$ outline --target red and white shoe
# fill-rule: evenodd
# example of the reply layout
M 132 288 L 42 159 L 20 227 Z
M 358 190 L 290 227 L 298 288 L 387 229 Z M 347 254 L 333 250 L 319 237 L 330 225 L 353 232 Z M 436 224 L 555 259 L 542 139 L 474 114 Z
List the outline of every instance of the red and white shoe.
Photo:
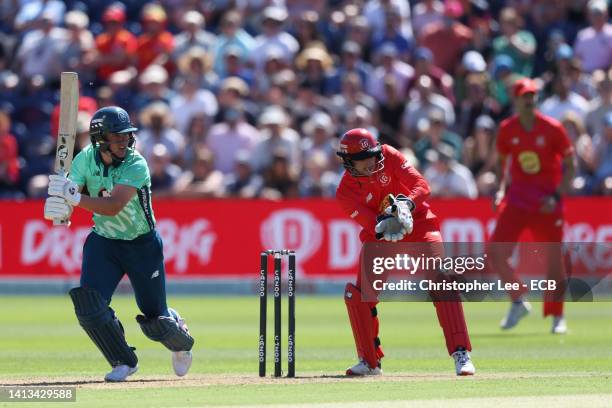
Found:
M 361 358 L 358 363 L 351 367 L 346 370 L 346 376 L 375 376 L 382 375 L 382 370 L 379 364 L 376 368 L 372 368 Z
M 455 362 L 456 374 L 459 376 L 465 376 L 474 375 L 476 370 L 472 362 L 468 351 L 464 350 L 458 350 L 452 354 L 452 356 Z

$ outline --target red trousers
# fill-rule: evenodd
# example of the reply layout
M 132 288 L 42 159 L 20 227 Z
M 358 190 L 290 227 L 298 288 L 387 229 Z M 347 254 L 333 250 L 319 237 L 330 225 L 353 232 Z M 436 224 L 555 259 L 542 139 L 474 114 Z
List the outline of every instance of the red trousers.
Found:
M 509 205 L 500 206 L 496 227 L 489 241 L 491 243 L 508 243 L 504 245 L 499 245 L 487 252 L 495 255 L 489 258 L 489 266 L 506 282 L 523 284 L 516 270 L 509 265 L 508 261 L 523 231 L 528 230 L 532 233 L 535 242 L 552 244 L 542 245 L 542 254 L 545 258 L 544 263 L 547 267 L 547 278 L 557 282 L 557 292 L 547 292 L 544 298 L 543 311 L 544 316 L 552 315 L 559 316 L 563 314 L 563 294 L 565 290 L 566 277 L 561 246 L 563 235 L 563 218 L 561 213 L 531 213 Z M 508 292 L 513 301 L 518 299 L 529 290 L 519 285 L 519 290 Z

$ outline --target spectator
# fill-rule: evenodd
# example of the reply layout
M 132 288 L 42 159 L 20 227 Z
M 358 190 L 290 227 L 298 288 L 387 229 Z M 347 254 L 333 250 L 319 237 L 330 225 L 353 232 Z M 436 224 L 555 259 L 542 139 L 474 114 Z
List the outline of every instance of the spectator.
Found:
M 577 57 L 581 60 L 584 71 L 590 73 L 598 69 L 608 70 L 612 65 L 612 24 L 608 23 L 608 6 L 606 0 L 590 0 L 587 5 L 588 15 L 590 26 L 580 31 L 574 45 L 574 50 Z
M 598 94 L 599 95 L 590 102 L 588 112 L 586 119 L 586 123 L 588 131 L 591 135 L 601 134 L 603 129 L 603 119 L 605 114 L 612 111 L 612 70 L 607 71 L 598 70 L 593 73 L 592 78 L 595 87 Z
M 412 26 L 414 31 L 415 37 L 419 38 L 426 27 L 433 23 L 442 23 L 444 19 L 444 2 L 437 0 L 425 0 L 414 5 L 412 21 Z
M 462 58 L 461 64 L 457 66 L 454 72 L 455 73 L 453 83 L 454 87 L 453 94 L 455 101 L 463 101 L 467 93 L 466 88 L 466 79 L 471 74 L 485 74 L 487 70 L 487 64 L 482 55 L 478 52 L 474 50 L 470 50 L 465 53 Z
M 444 18 L 443 22 L 432 23 L 425 28 L 422 33 L 419 42 L 423 46 L 431 50 L 434 56 L 433 63 L 442 69 L 446 72 L 453 72 L 455 67 L 458 65 L 465 50 L 471 42 L 473 35 L 471 29 L 458 21 L 458 18 L 464 13 L 460 2 L 453 0 L 447 0 L 445 4 Z
M 399 89 L 405 90 L 409 81 L 414 75 L 414 68 L 398 59 L 398 52 L 394 45 L 390 44 L 384 44 L 380 49 L 378 53 L 378 58 L 381 64 L 374 69 L 369 79 L 367 88 L 369 94 L 373 97 L 380 103 L 385 101 L 384 82 L 386 75 L 393 75 Z
M 476 119 L 474 129 L 465 140 L 463 154 L 463 162 L 477 179 L 488 173 L 494 174 L 497 161 L 497 154 L 495 146 L 495 142 L 496 128 L 495 123 L 491 117 L 486 115 L 481 115 Z
M 539 108 L 544 115 L 550 116 L 560 121 L 569 111 L 573 112 L 582 117 L 586 115 L 589 106 L 587 101 L 581 96 L 570 90 L 571 81 L 569 77 L 561 75 L 557 75 L 553 80 L 553 88 L 554 94 L 550 97 L 543 101 Z
M 453 78 L 438 67 L 433 65 L 433 55 L 431 51 L 423 46 L 416 49 L 414 56 L 414 74 L 407 84 L 406 93 L 409 96 L 416 84 L 417 79 L 426 74 L 432 81 L 435 88 L 435 92 L 442 95 L 454 104 L 455 98 L 453 92 Z
M 205 148 L 200 148 L 195 153 L 195 157 L 190 169 L 184 172 L 176 182 L 174 189 L 172 193 L 174 197 L 181 198 L 201 199 L 202 198 L 218 198 L 223 196 L 224 192 L 223 174 L 219 171 L 214 169 L 214 161 L 213 154 Z
M 352 73 L 356 73 L 359 77 L 361 88 L 364 88 L 371 74 L 372 67 L 361 59 L 361 50 L 358 44 L 351 41 L 346 41 L 342 47 L 340 65 L 329 79 L 326 88 L 329 93 L 333 95 L 341 92 L 341 85 L 346 77 Z
M 371 61 L 371 36 L 370 25 L 365 17 L 361 16 L 355 16 L 349 20 L 347 24 L 346 41 L 354 42 L 360 47 L 363 59 L 366 61 Z
M 91 143 L 91 138 L 89 134 L 89 128 L 91 119 L 93 115 L 89 112 L 79 111 L 77 117 L 76 136 L 74 148 L 73 157 L 76 157 L 76 155 Z
M 161 144 L 157 144 L 152 147 L 152 152 L 149 164 L 151 180 L 151 191 L 157 197 L 166 197 L 171 196 L 177 182 L 182 173 L 181 168 L 171 162 L 171 158 L 165 145 Z
M 54 25 L 58 26 L 63 22 L 66 6 L 63 1 L 55 0 L 31 0 L 29 1 L 22 1 L 18 2 L 20 6 L 14 21 L 14 28 L 21 33 L 39 28 L 41 24 L 46 24 L 41 20 L 50 19 Z
M 154 3 L 149 3 L 142 8 L 142 17 L 143 31 L 138 38 L 138 44 L 136 52 L 137 64 L 138 72 L 142 72 L 148 67 L 152 65 L 162 65 L 167 70 L 171 70 L 171 56 L 175 45 L 173 35 L 165 29 L 167 18 L 166 13 L 161 5 Z
M 227 197 L 234 197 L 247 199 L 252 198 L 257 198 L 261 193 L 263 186 L 263 178 L 253 171 L 250 159 L 250 153 L 245 150 L 240 150 L 236 152 L 234 168 L 233 172 L 227 175 L 225 179 L 225 191 Z
M 310 82 L 314 88 L 315 92 L 321 95 L 328 94 L 326 87 L 333 63 L 331 58 L 325 49 L 317 45 L 305 49 L 300 53 L 296 59 L 295 64 L 298 70 L 298 80 L 306 80 Z
M 398 149 L 408 143 L 401 135 L 400 131 L 402 119 L 406 105 L 402 94 L 395 81 L 395 77 L 388 75 L 385 78 L 385 88 L 386 102 L 378 104 L 378 117 L 379 123 L 378 127 L 380 131 L 380 143 L 390 145 Z
M 95 44 L 93 36 L 88 29 L 89 19 L 85 13 L 76 9 L 67 13 L 65 19 L 65 25 L 68 32 L 68 41 L 61 57 L 61 61 L 65 61 L 64 70 L 78 72 L 82 81 L 89 81 L 94 79 L 93 72 L 90 72 L 90 67 L 86 66 L 83 62 L 89 59 L 94 51 Z
M 96 37 L 95 41 L 96 51 L 91 57 L 91 61 L 87 57 L 84 63 L 89 64 L 97 69 L 96 75 L 99 81 L 103 82 L 109 79 L 112 74 L 118 71 L 124 70 L 135 64 L 135 57 L 138 44 L 136 37 L 123 27 L 126 21 L 126 17 L 125 10 L 114 3 L 106 9 L 102 17 L 104 25 L 105 31 Z
M 595 136 L 594 141 L 594 149 L 596 153 L 595 162 L 596 170 L 591 184 L 593 192 L 603 194 L 610 195 L 612 192 L 612 112 L 608 112 L 603 119 L 603 129 L 601 134 Z
M 209 133 L 209 129 L 211 121 L 203 114 L 195 114 L 192 118 L 185 136 L 186 143 L 185 152 L 183 156 L 182 167 L 189 167 L 193 163 L 195 156 L 195 152 L 202 147 L 206 147 L 207 139 Z
M 215 35 L 205 30 L 205 19 L 202 14 L 195 10 L 189 10 L 182 15 L 181 24 L 182 31 L 174 37 L 175 45 L 173 53 L 173 60 L 177 61 L 183 53 L 194 47 L 200 48 L 210 53 L 215 45 L 216 39 Z
M 197 80 L 191 77 L 178 80 L 177 88 L 181 91 L 170 99 L 170 105 L 177 130 L 184 134 L 187 132 L 188 126 L 195 114 L 204 114 L 211 119 L 217 114 L 218 108 L 216 97 L 209 91 L 205 89 L 198 89 L 198 84 Z
M 594 150 L 591 136 L 587 133 L 582 120 L 575 112 L 569 111 L 563 117 L 561 121 L 568 135 L 576 153 L 577 162 L 576 169 L 576 176 L 581 177 L 590 178 L 595 170 L 595 152 Z
M 398 9 L 391 7 L 386 10 L 384 15 L 385 21 L 383 30 L 374 32 L 372 41 L 374 53 L 384 44 L 391 44 L 395 46 L 399 56 L 403 59 L 407 58 L 412 50 L 413 44 L 410 40 L 411 37 L 406 37 L 402 32 L 402 18 Z
M 474 129 L 474 124 L 481 115 L 495 116 L 496 112 L 495 110 L 496 106 L 490 97 L 487 78 L 486 74 L 471 74 L 467 77 L 466 86 L 466 95 L 459 105 L 457 123 L 455 127 L 459 134 L 464 138 L 472 134 Z
M 493 48 L 495 55 L 507 55 L 513 60 L 513 72 L 523 76 L 530 77 L 533 71 L 535 49 L 536 47 L 536 41 L 533 35 L 528 31 L 522 30 L 523 22 L 521 17 L 513 7 L 506 7 L 501 11 L 500 20 L 501 35 L 495 38 L 493 42 Z
M 340 175 L 330 170 L 330 156 L 319 150 L 314 152 L 306 158 L 304 165 L 304 172 L 299 184 L 300 197 L 324 197 L 328 198 L 335 197 L 335 193 L 340 181 Z
M 362 91 L 363 90 L 358 73 L 350 72 L 342 80 L 341 93 L 333 96 L 330 101 L 330 107 L 336 117 L 345 122 L 347 113 L 357 106 L 363 106 L 373 112 L 377 107 L 377 102 L 370 96 Z
M 15 137 L 10 133 L 11 121 L 7 113 L 0 111 L 0 198 L 16 198 L 22 195 L 19 191 L 20 173 L 17 142 Z
M 269 199 L 279 199 L 296 198 L 299 192 L 297 174 L 292 169 L 292 165 L 290 157 L 290 153 L 279 147 L 273 150 L 271 153 L 270 161 L 264 169 L 264 188 L 262 192 L 262 197 Z
M 326 112 L 318 111 L 312 115 L 310 119 L 305 122 L 302 127 L 305 137 L 301 143 L 301 150 L 306 161 L 311 156 L 319 152 L 323 153 L 327 160 L 335 159 L 336 155 L 336 140 L 334 137 L 335 131 L 335 127 L 330 116 Z
M 432 110 L 426 118 L 422 118 L 419 122 L 419 130 L 422 136 L 414 145 L 414 151 L 417 159 L 422 166 L 427 166 L 430 162 L 430 157 L 426 156 L 427 150 L 435 150 L 439 151 L 441 145 L 447 145 L 451 147 L 454 155 L 455 160 L 460 161 L 463 149 L 462 140 L 459 136 L 447 129 L 442 111 L 437 110 Z
M 255 77 L 252 69 L 247 67 L 241 55 L 239 47 L 231 46 L 226 49 L 224 56 L 225 66 L 225 73 L 223 77 L 220 77 L 221 80 L 231 77 L 236 77 L 241 79 L 251 88 L 255 82 Z
M 402 0 L 368 0 L 363 9 L 363 14 L 372 28 L 374 35 L 380 35 L 384 32 L 387 21 L 387 13 L 393 12 L 397 14 L 397 18 L 401 21 L 399 30 L 402 36 L 408 39 L 412 39 L 413 35 L 410 17 L 410 10 L 409 3 Z
M 511 57 L 504 54 L 495 56 L 491 65 L 493 96 L 498 105 L 497 112 L 509 112 L 512 104 L 511 96 L 511 90 L 513 85 L 520 76 L 520 75 L 514 73 L 514 63 Z
M 140 85 L 140 92 L 134 97 L 133 104 L 135 109 L 139 111 L 143 109 L 148 105 L 154 102 L 163 102 L 168 105 L 173 97 L 173 93 L 168 85 L 168 74 L 165 68 L 160 65 L 152 65 L 139 75 Z
M 259 172 L 264 172 L 271 167 L 273 160 L 273 153 L 281 149 L 286 157 L 292 175 L 300 174 L 301 168 L 300 138 L 295 130 L 290 127 L 289 118 L 283 109 L 277 106 L 273 106 L 266 109 L 262 114 L 259 121 L 260 127 L 262 131 L 263 139 L 256 146 L 252 157 L 254 169 Z M 278 175 L 275 170 L 272 170 L 272 174 Z
M 455 159 L 456 155 L 452 147 L 442 144 L 435 150 L 428 150 L 426 154 L 428 162 L 431 163 L 426 169 L 423 175 L 427 179 L 431 189 L 431 196 L 436 197 L 448 198 L 461 197 L 475 199 L 478 194 L 475 182 L 472 174 L 467 167 L 459 163 Z
M 273 78 L 278 74 L 279 74 L 289 66 L 283 58 L 283 53 L 281 49 L 275 46 L 270 46 L 265 51 L 266 53 L 263 59 L 263 66 L 257 70 L 256 79 L 256 95 L 263 95 L 267 93 L 271 87 Z
M 214 89 L 218 84 L 218 77 L 211 69 L 211 57 L 203 48 L 193 47 L 183 53 L 178 61 L 178 65 L 180 76 L 195 82 L 197 88 Z
M 311 46 L 311 43 L 322 43 L 324 42 L 318 27 L 320 20 L 319 15 L 316 11 L 308 10 L 300 14 L 295 23 L 295 28 L 292 33 L 299 45 L 299 50 L 303 50 Z
M 435 93 L 433 89 L 433 85 L 431 80 L 428 76 L 422 75 L 417 82 L 416 88 L 418 97 L 411 100 L 406 107 L 402 121 L 402 132 L 410 138 L 414 138 L 416 126 L 420 119 L 428 116 L 431 111 L 435 110 L 442 113 L 443 120 L 449 126 L 453 125 L 455 121 L 454 109 L 450 101 L 441 95 Z
M 241 28 L 242 19 L 239 13 L 233 10 L 228 12 L 222 17 L 220 27 L 221 34 L 217 38 L 212 54 L 214 59 L 214 70 L 219 76 L 224 77 L 226 72 L 224 57 L 226 49 L 232 46 L 240 50 L 240 55 L 243 60 L 247 59 L 250 55 L 255 45 L 254 40 L 245 30 Z
M 46 13 L 41 16 L 40 28 L 26 33 L 17 52 L 16 58 L 18 67 L 17 74 L 24 78 L 31 78 L 37 75 L 42 76 L 45 81 L 57 81 L 63 68 L 62 53 L 66 46 L 68 38 L 68 34 L 66 30 L 57 26 L 54 22 L 53 15 Z
M 240 105 L 233 105 L 224 109 L 223 114 L 223 121 L 213 126 L 210 131 L 206 143 L 208 148 L 215 157 L 215 169 L 226 175 L 234 171 L 235 157 L 237 150 L 243 150 L 251 154 L 261 140 L 261 136 L 259 131 L 244 120 L 244 115 Z
M 144 108 L 140 115 L 140 121 L 142 128 L 139 130 L 136 145 L 138 150 L 148 161 L 151 157 L 153 152 L 153 147 L 157 144 L 161 144 L 165 146 L 173 163 L 180 163 L 182 158 L 185 146 L 185 137 L 178 131 L 172 127 L 173 119 L 169 106 L 166 103 L 157 101 Z
M 283 25 L 287 19 L 288 15 L 285 8 L 278 6 L 269 6 L 262 12 L 262 33 L 255 38 L 255 45 L 252 54 L 253 60 L 257 68 L 261 68 L 264 62 L 263 58 L 270 47 L 278 48 L 281 52 L 281 57 L 286 63 L 290 63 L 292 59 L 299 50 L 299 45 L 296 39 L 291 35 L 283 30 Z

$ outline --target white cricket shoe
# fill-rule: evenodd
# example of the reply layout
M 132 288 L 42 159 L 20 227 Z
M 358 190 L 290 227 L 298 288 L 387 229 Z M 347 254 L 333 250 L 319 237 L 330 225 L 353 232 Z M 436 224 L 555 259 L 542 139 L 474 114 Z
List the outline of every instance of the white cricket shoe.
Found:
M 106 382 L 122 382 L 126 381 L 127 377 L 133 374 L 138 370 L 138 366 L 132 367 L 125 365 L 120 365 L 113 367 L 112 371 L 106 374 L 104 378 Z
M 382 375 L 382 369 L 378 366 L 374 368 L 369 367 L 369 365 L 361 358 L 358 363 L 351 367 L 346 370 L 346 376 L 373 376 Z
M 190 351 L 184 351 L 172 352 L 172 363 L 174 371 L 176 375 L 181 377 L 187 374 L 191 366 L 193 358 L 192 352 Z M 176 321 L 181 330 L 189 334 L 189 330 L 184 319 L 181 317 L 177 311 L 171 308 L 167 308 L 169 312 Z
M 455 362 L 456 374 L 459 376 L 465 376 L 474 375 L 476 370 L 472 362 L 468 351 L 464 350 L 458 350 L 452 354 L 452 356 Z
M 172 352 L 172 363 L 175 374 L 180 377 L 185 376 L 188 372 L 191 366 L 193 358 L 191 351 L 180 351 L 176 352 Z
M 553 334 L 566 334 L 568 330 L 565 318 L 562 316 L 553 316 L 553 320 L 551 332 Z
M 516 326 L 520 320 L 531 312 L 532 308 L 529 302 L 525 301 L 518 302 L 513 302 L 508 313 L 504 319 L 503 318 L 500 325 L 502 330 L 506 330 L 510 329 Z

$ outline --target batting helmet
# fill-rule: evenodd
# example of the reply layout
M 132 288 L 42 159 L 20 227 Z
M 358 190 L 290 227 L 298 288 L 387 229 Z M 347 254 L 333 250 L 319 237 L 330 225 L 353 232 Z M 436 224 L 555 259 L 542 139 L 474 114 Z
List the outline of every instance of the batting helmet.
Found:
M 105 136 L 110 133 L 121 134 L 130 133 L 129 147 L 133 148 L 135 141 L 134 137 L 132 133 L 138 130 L 131 122 L 129 115 L 124 109 L 116 106 L 109 106 L 100 109 L 95 112 L 90 122 L 89 133 L 92 145 L 99 148 L 103 151 L 107 151 L 109 146 Z M 114 156 L 113 160 L 123 161 Z
M 384 167 L 384 158 L 382 152 L 382 148 L 380 144 L 372 134 L 371 132 L 363 128 L 355 128 L 344 133 L 339 142 L 339 148 L 336 154 L 342 158 L 345 169 L 353 176 L 369 176 L 374 173 L 381 171 Z M 371 170 L 370 174 L 363 174 L 357 171 L 354 166 L 354 161 L 364 160 L 371 157 L 377 157 L 376 167 Z

